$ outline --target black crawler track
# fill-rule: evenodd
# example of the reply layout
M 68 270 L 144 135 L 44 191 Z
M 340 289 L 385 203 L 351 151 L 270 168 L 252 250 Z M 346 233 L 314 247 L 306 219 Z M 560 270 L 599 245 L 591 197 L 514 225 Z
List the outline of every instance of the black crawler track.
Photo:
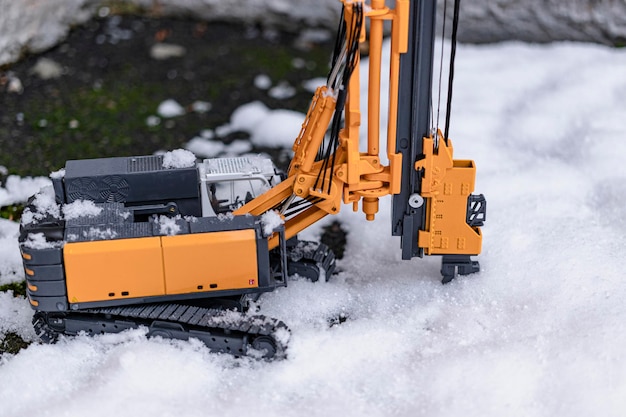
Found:
M 90 335 L 109 333 L 117 333 L 127 329 L 145 326 L 149 329 L 148 336 L 160 336 L 166 338 L 185 340 L 196 337 L 214 351 L 228 353 L 238 356 L 250 356 L 268 359 L 283 359 L 286 355 L 286 343 L 289 337 L 289 330 L 283 322 L 260 315 L 247 315 L 234 311 L 229 311 L 177 304 L 147 304 L 149 305 L 88 309 L 80 312 L 52 313 L 37 312 L 33 320 L 35 331 L 44 342 L 51 343 L 55 342 L 61 334 L 72 336 L 84 332 Z
M 317 281 L 321 278 L 327 281 L 335 271 L 336 265 L 336 261 L 334 253 L 328 246 L 322 243 L 311 241 L 303 241 L 299 240 L 292 244 L 288 244 L 288 255 L 289 259 L 288 266 L 288 274 L 293 275 L 297 274 L 313 281 Z

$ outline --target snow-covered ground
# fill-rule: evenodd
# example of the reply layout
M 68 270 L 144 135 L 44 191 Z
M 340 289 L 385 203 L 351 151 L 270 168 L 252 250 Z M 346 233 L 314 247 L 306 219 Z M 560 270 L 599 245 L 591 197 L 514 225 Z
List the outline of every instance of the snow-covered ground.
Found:
M 339 218 L 349 230 L 346 258 L 338 263 L 342 272 L 328 283 L 297 281 L 261 299 L 260 312 L 283 319 L 292 330 L 288 359 L 274 364 L 211 354 L 198 342 L 147 340 L 141 330 L 92 338 L 84 336 L 63 340 L 52 346 L 35 343 L 15 356 L 5 355 L 0 360 L 0 416 L 180 416 L 233 415 L 286 416 L 620 416 L 626 414 L 626 282 L 624 275 L 626 180 L 626 98 L 626 51 L 589 45 L 561 44 L 542 46 L 506 44 L 491 46 L 459 46 L 451 136 L 457 158 L 474 158 L 478 166 L 477 190 L 489 198 L 480 273 L 441 286 L 438 259 L 400 261 L 399 239 L 390 236 L 389 199 L 382 200 L 380 213 L 372 224 L 345 206 Z M 15 331 L 33 341 L 26 301 L 0 293 L 0 332 Z M 9 270 L 13 259 L 15 227 L 1 222 L 0 271 Z M 329 326 L 329 320 L 343 314 L 348 319 L 340 325 Z

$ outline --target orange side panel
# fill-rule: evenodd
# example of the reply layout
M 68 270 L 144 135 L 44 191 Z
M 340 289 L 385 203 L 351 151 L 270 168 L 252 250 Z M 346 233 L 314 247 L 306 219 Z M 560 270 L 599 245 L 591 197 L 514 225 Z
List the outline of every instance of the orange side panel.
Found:
M 258 288 L 258 275 L 255 230 L 232 231 L 205 233 L 162 237 L 166 290 L 166 294 L 175 294 L 250 288 Z
M 66 274 L 68 300 L 72 303 L 115 300 L 114 299 L 164 295 L 165 291 L 160 237 L 140 238 L 87 242 L 67 243 L 64 248 L 64 258 Z

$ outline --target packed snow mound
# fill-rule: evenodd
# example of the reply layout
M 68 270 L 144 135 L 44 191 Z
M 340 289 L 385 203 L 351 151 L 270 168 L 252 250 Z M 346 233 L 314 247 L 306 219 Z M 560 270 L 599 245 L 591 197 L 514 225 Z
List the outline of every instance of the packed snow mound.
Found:
M 15 62 L 27 52 L 35 53 L 43 51 L 54 46 L 67 35 L 71 26 L 83 23 L 92 17 L 93 12 L 88 6 L 89 0 L 64 0 L 60 1 L 38 0 L 29 0 L 28 2 L 16 1 L 2 1 L 0 17 L 0 65 Z
M 0 218 L 0 285 L 22 281 L 24 278 L 24 274 L 21 255 L 17 242 L 19 234 L 19 225 L 18 223 Z
M 9 175 L 4 184 L 0 185 L 0 207 L 7 206 L 18 203 L 23 203 L 25 202 L 42 188 L 48 185 L 51 185 L 51 181 L 47 178 L 43 177 L 21 177 L 14 175 Z
M 259 101 L 255 101 L 241 106 L 236 109 L 231 116 L 230 124 L 234 130 L 239 130 L 248 132 L 252 132 L 257 125 L 269 114 L 270 110 L 266 105 Z
M 233 141 L 229 144 L 219 141 L 218 139 L 208 138 L 202 136 L 198 136 L 191 139 L 185 146 L 186 149 L 194 153 L 196 156 L 204 158 L 213 158 L 218 156 L 233 157 L 246 153 L 252 150 L 252 145 L 249 140 L 238 139 Z
M 231 117 L 230 124 L 224 128 L 227 132 L 238 131 L 244 131 L 251 135 L 250 139 L 251 143 L 259 147 L 278 148 L 291 148 L 301 129 L 306 115 L 296 111 L 279 109 L 272 110 L 259 101 L 255 101 L 241 106 L 234 111 Z
M 255 128 L 250 139 L 255 146 L 274 148 L 290 148 L 300 132 L 306 115 L 299 112 L 288 110 L 282 110 L 278 109 L 270 112 L 258 124 Z

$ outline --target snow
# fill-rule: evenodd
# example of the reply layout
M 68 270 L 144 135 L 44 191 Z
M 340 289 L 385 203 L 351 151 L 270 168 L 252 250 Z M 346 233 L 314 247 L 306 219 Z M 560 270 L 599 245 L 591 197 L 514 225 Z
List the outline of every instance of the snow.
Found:
M 161 119 L 157 116 L 151 115 L 147 117 L 145 122 L 148 127 L 154 127 L 158 126 L 161 122 Z
M 50 173 L 49 177 L 52 179 L 61 179 L 65 177 L 65 172 L 66 174 L 65 168 L 62 168 L 58 170 Z
M 217 156 L 223 152 L 226 146 L 223 142 L 217 140 L 213 140 L 207 139 L 200 137 L 193 137 L 185 146 L 186 149 L 192 152 L 199 157 L 211 158 Z
M 326 78 L 318 77 L 319 78 L 315 78 L 308 80 L 306 80 L 302 85 L 304 89 L 312 93 L 314 93 L 317 89 L 319 87 L 327 84 L 327 82 Z
M 29 233 L 25 241 L 24 242 L 24 246 L 28 247 L 28 248 L 40 250 L 41 249 L 46 249 L 58 247 L 62 245 L 62 242 L 48 242 L 45 237 L 43 233 Z
M 259 101 L 255 101 L 243 105 L 237 108 L 233 113 L 229 124 L 220 127 L 215 131 L 220 137 L 236 131 L 242 131 L 250 134 L 250 142 L 258 147 L 281 148 L 285 148 L 290 149 L 300 130 L 306 114 L 290 110 L 278 109 L 272 110 Z
M 295 111 L 278 109 L 271 111 L 256 125 L 251 137 L 251 142 L 257 146 L 274 148 L 278 147 L 291 148 L 297 136 L 300 131 L 305 118 L 304 114 Z
M 184 115 L 186 112 L 184 108 L 176 101 L 172 99 L 167 99 L 159 104 L 157 111 L 158 115 L 164 118 L 171 118 Z
M 0 4 L 0 49 L 0 65 L 8 64 L 16 61 L 28 53 L 42 52 L 54 46 L 67 35 L 71 27 L 86 22 L 92 15 L 91 8 L 87 6 L 88 0 L 52 0 L 6 1 L 2 0 Z
M 24 90 L 23 84 L 19 78 L 9 72 L 6 76 L 8 80 L 6 90 L 9 94 L 10 93 L 22 94 Z
M 45 218 L 49 215 L 59 219 L 61 215 L 60 205 L 56 203 L 54 191 L 52 185 L 46 185 L 39 190 L 35 195 L 32 204 L 35 211 L 32 211 L 30 207 L 27 207 L 24 211 L 21 218 L 22 223 L 26 224 L 35 223 Z
M 255 87 L 262 90 L 266 90 L 270 88 L 272 84 L 271 78 L 267 75 L 265 74 L 260 74 L 255 77 L 254 82 Z
M 252 150 L 252 146 L 250 142 L 246 140 L 235 140 L 225 147 L 225 152 L 224 152 L 226 156 L 236 156 L 248 153 Z
M 293 97 L 296 93 L 296 89 L 288 83 L 284 81 L 282 81 L 275 86 L 271 87 L 268 92 L 268 95 L 271 97 L 279 100 L 286 99 Z
M 17 242 L 19 234 L 19 224 L 15 222 L 0 218 L 0 285 L 23 280 L 24 278 L 24 273 L 22 264 L 22 260 Z
M 193 153 L 187 150 L 183 149 L 178 149 L 172 151 L 166 152 L 163 157 L 163 167 L 168 169 L 171 168 L 187 168 L 195 166 L 196 157 Z
M 261 215 L 261 223 L 263 230 L 264 236 L 269 236 L 273 233 L 275 229 L 284 224 L 284 220 L 278 212 L 271 210 Z
M 50 179 L 43 177 L 21 177 L 14 175 L 7 176 L 4 186 L 0 186 L 0 207 L 11 205 L 17 203 L 22 203 L 27 201 L 29 197 L 33 195 L 43 187 L 51 184 Z
M 212 104 L 209 102 L 199 100 L 195 100 L 191 105 L 191 108 L 194 112 L 199 113 L 204 113 L 209 112 L 212 108 Z
M 177 220 L 181 218 L 179 215 L 173 218 L 167 216 L 161 215 L 155 221 L 159 226 L 159 233 L 163 235 L 172 236 L 177 234 L 181 231 L 181 227 L 177 224 Z
M 295 281 L 261 298 L 258 313 L 284 320 L 292 330 L 287 359 L 274 363 L 210 354 L 198 341 L 180 342 L 145 338 L 145 328 L 107 336 L 66 338 L 53 346 L 34 344 L 14 356 L 6 355 L 0 360 L 0 400 L 3 416 L 14 417 L 41 412 L 49 416 L 88 414 L 92 416 L 173 415 L 193 416 L 255 414 L 267 416 L 394 416 L 621 416 L 626 408 L 626 318 L 624 272 L 626 177 L 626 126 L 622 120 L 626 110 L 626 51 L 582 44 L 529 45 L 509 43 L 489 46 L 458 46 L 451 134 L 457 158 L 473 158 L 477 164 L 477 190 L 489 200 L 480 273 L 440 285 L 439 258 L 401 260 L 399 239 L 390 235 L 390 198 L 381 199 L 380 211 L 372 224 L 346 207 L 338 217 L 349 232 L 345 258 L 337 262 L 341 272 L 328 282 Z M 0 293 L 0 333 L 17 329 L 33 338 L 27 301 Z M 256 131 L 273 113 L 275 135 L 289 119 L 256 103 L 238 110 L 247 131 Z M 16 228 L 0 221 L 0 272 L 17 245 L 8 243 Z M 304 239 L 320 234 L 320 224 L 304 232 Z M 291 143 L 299 130 L 298 125 L 291 133 Z
M 102 208 L 95 205 L 94 201 L 86 200 L 77 200 L 69 204 L 64 205 L 62 211 L 66 220 L 76 219 L 80 217 L 95 217 L 101 214 Z
M 252 132 L 257 125 L 270 113 L 270 109 L 261 102 L 259 101 L 255 101 L 241 106 L 235 110 L 231 116 L 230 124 L 236 130 L 240 130 L 250 132 Z
M 296 44 L 305 49 L 311 44 L 320 43 L 327 41 L 331 38 L 333 34 L 327 30 L 321 29 L 307 28 L 303 28 L 299 33 L 298 39 L 296 42 Z
M 206 158 L 213 158 L 219 156 L 238 156 L 252 150 L 252 144 L 247 140 L 233 140 L 230 144 L 226 144 L 218 140 L 209 139 L 202 137 L 193 137 L 185 146 L 186 149 L 194 153 L 197 157 Z
M 108 228 L 104 229 L 100 228 L 92 227 L 85 231 L 82 232 L 82 238 L 92 241 L 99 240 L 114 239 L 118 236 L 117 232 Z M 67 241 L 70 242 L 78 240 L 80 236 L 73 234 L 67 234 Z
M 6 292 L 0 292 L 0 335 L 4 335 L 8 332 L 13 332 L 19 334 L 25 341 L 33 341 L 38 340 L 31 323 L 33 312 L 27 302 L 25 303 L 23 298 L 19 297 L 14 297 L 11 290 Z M 4 356 L 0 358 L 0 367 L 4 359 Z

